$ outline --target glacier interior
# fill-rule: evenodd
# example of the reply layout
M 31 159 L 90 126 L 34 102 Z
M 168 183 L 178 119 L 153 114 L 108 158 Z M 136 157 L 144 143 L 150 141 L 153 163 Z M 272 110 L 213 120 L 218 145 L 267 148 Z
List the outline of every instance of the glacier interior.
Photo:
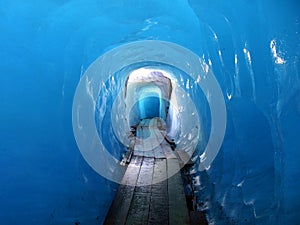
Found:
M 226 132 L 220 149 L 212 164 L 200 171 L 201 157 L 212 130 L 209 94 L 213 94 L 215 90 L 206 93 L 197 85 L 203 78 L 196 80 L 178 68 L 158 62 L 142 62 L 128 66 L 110 75 L 109 79 L 99 85 L 99 93 L 91 93 L 96 95 L 94 120 L 97 124 L 97 133 L 109 153 L 119 160 L 127 148 L 120 140 L 126 141 L 127 133 L 123 130 L 130 129 L 121 119 L 129 115 L 130 124 L 134 125 L 139 118 L 160 116 L 166 121 L 168 138 L 173 139 L 178 147 L 190 153 L 195 164 L 185 172 L 193 183 L 185 185 L 187 190 L 191 184 L 196 199 L 195 209 L 205 212 L 209 224 L 280 224 L 295 225 L 300 223 L 300 137 L 300 4 L 298 0 L 251 0 L 213 0 L 209 1 L 197 0 L 47 0 L 42 1 L 26 0 L 0 0 L 0 104 L 0 177 L 0 219 L 2 224 L 102 224 L 119 184 L 101 176 L 87 163 L 79 150 L 74 136 L 72 124 L 72 110 L 74 95 L 78 84 L 91 64 L 100 56 L 117 47 L 137 41 L 153 40 L 169 42 L 184 47 L 197 55 L 213 73 L 221 89 L 226 107 Z M 163 77 L 160 81 L 152 81 L 148 75 L 149 85 L 140 85 L 133 74 L 142 70 L 147 74 L 156 73 Z M 115 169 L 114 164 L 98 160 L 111 172 Z M 115 61 L 112 57 L 105 66 L 109 68 L 114 66 Z M 126 92 L 129 97 L 123 100 L 118 94 Z M 168 90 L 160 87 L 172 87 L 174 95 Z M 197 112 L 197 117 L 188 117 L 192 112 Z M 168 114 L 162 109 L 168 106 Z M 132 109 L 124 106 L 132 104 Z

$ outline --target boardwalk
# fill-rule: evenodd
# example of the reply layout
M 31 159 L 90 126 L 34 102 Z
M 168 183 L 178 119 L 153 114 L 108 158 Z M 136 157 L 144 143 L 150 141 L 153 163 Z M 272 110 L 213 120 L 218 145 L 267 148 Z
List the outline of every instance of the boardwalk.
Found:
M 178 151 L 173 151 L 169 143 L 164 138 L 165 127 L 158 119 L 151 122 L 147 121 L 142 121 L 138 127 L 131 147 L 133 151 L 128 153 L 127 157 L 131 158 L 121 184 L 106 218 L 104 224 L 109 225 L 113 225 L 117 224 L 124 225 L 137 225 L 154 224 L 152 225 L 168 224 L 172 225 L 179 224 L 181 225 L 190 224 L 190 220 L 183 188 L 180 170 L 180 165 L 186 156 Z M 127 158 L 125 161 L 129 162 Z

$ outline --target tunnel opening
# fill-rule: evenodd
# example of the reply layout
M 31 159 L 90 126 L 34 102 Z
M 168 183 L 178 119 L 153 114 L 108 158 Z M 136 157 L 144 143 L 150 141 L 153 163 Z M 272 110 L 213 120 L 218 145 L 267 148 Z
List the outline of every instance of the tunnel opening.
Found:
M 210 112 L 208 102 L 203 92 L 194 79 L 187 73 L 178 68 L 168 64 L 146 61 L 129 65 L 111 74 L 109 79 L 104 83 L 100 83 L 101 89 L 97 98 L 95 115 L 96 129 L 104 147 L 116 160 L 122 160 L 123 156 L 132 145 L 132 137 L 136 136 L 137 127 L 142 120 L 149 120 L 142 123 L 149 123 L 153 120 L 150 128 L 158 134 L 158 130 L 163 128 L 160 140 L 164 140 L 174 148 L 176 146 L 177 150 L 186 154 L 194 161 L 194 152 L 198 154 L 204 151 L 210 130 Z M 153 130 L 153 124 L 162 124 Z M 112 169 L 117 168 L 112 161 Z M 145 132 L 145 137 L 149 137 L 149 131 L 147 135 Z
M 135 154 L 138 154 L 137 151 L 154 151 L 147 156 L 155 157 L 158 153 L 156 152 L 163 149 L 157 147 L 164 141 L 171 146 L 174 151 L 175 145 L 174 140 L 168 140 L 166 133 L 167 127 L 170 128 L 173 120 L 177 117 L 167 119 L 169 113 L 171 96 L 172 96 L 172 82 L 170 76 L 170 74 L 166 75 L 167 72 L 163 70 L 154 68 L 140 68 L 131 72 L 128 77 L 125 84 L 126 89 L 125 92 L 125 104 L 127 109 L 127 105 L 131 106 L 133 107 L 128 107 L 130 109 L 129 114 L 129 124 L 131 132 L 129 138 L 134 139 L 135 147 Z M 134 150 L 132 148 L 128 151 Z
M 154 69 L 150 69 L 140 68 L 142 69 L 135 70 L 130 74 L 125 84 L 126 88 L 125 102 L 127 103 L 131 101 L 135 103 L 133 107 L 130 112 L 130 126 L 134 125 L 140 119 L 159 117 L 165 120 L 168 113 L 169 103 L 172 91 L 172 86 L 170 78 L 165 76 L 162 71 L 158 71 Z
M 177 181 L 181 180 L 180 169 L 187 164 L 195 164 L 199 150 L 203 150 L 207 142 L 206 134 L 209 134 L 210 129 L 208 125 L 211 118 L 209 107 L 210 91 L 204 84 L 210 85 L 214 76 L 207 76 L 208 71 L 205 63 L 194 68 L 187 62 L 191 59 L 176 61 L 177 65 L 156 59 L 157 55 L 161 56 L 176 55 L 179 51 L 174 50 L 174 54 L 157 54 L 157 52 L 150 51 L 155 59 L 147 61 L 144 57 L 135 63 L 120 61 L 120 66 L 111 65 L 110 61 L 105 64 L 107 57 L 102 57 L 97 60 L 100 64 L 93 64 L 82 80 L 81 86 L 86 93 L 86 98 L 91 104 L 85 104 L 90 110 L 92 116 L 94 112 L 95 124 L 99 139 L 95 138 L 89 144 L 90 148 L 85 148 L 85 155 L 91 157 L 91 149 L 100 157 L 90 158 L 97 171 L 120 184 L 120 188 L 127 186 L 133 186 L 135 190 L 139 190 L 143 187 L 154 189 L 159 186 L 163 188 L 173 187 L 173 176 L 177 180 L 175 185 L 179 186 Z M 87 143 L 86 136 L 79 125 L 79 132 L 84 134 L 82 142 Z M 98 159 L 102 157 L 106 160 L 99 164 Z M 79 110 L 86 101 L 80 101 Z M 173 197 L 171 189 L 161 194 L 169 193 Z M 129 53 L 126 45 L 126 50 L 118 53 Z M 108 79 L 103 79 L 100 75 L 106 75 Z M 140 50 L 145 48 L 144 44 L 141 48 L 133 48 Z M 119 54 L 109 53 L 115 57 Z M 91 132 L 92 137 L 98 136 Z M 91 122 L 90 128 L 95 128 Z M 142 51 L 143 55 L 148 52 Z
M 190 145 L 190 149 L 176 149 L 175 138 L 188 140 L 179 146 L 186 146 L 188 141 L 193 141 L 198 143 L 199 125 L 199 118 L 195 116 L 195 107 L 190 111 L 187 110 L 190 102 L 185 100 L 186 95 L 178 90 L 180 86 L 177 79 L 168 71 L 151 67 L 149 68 L 140 68 L 131 72 L 126 80 L 124 94 L 125 112 L 128 119 L 128 124 L 130 131 L 128 138 L 130 142 L 128 150 L 119 164 L 127 167 L 123 180 L 125 184 L 134 182 L 135 189 L 133 193 L 129 211 L 126 220 L 130 221 L 137 216 L 131 212 L 145 207 L 149 209 L 149 216 L 151 220 L 164 221 L 164 223 L 169 220 L 168 213 L 176 212 L 181 218 L 181 222 L 190 220 L 188 211 L 193 210 L 186 205 L 192 205 L 192 199 L 186 198 L 183 187 L 182 175 L 180 169 L 186 165 L 192 165 L 193 163 L 190 159 L 197 145 Z M 107 216 L 106 220 L 104 224 L 112 224 L 123 216 L 116 217 L 120 202 L 124 198 L 123 193 L 128 191 L 128 186 L 121 186 Z M 165 202 L 158 207 L 160 212 L 163 212 L 161 217 L 157 217 L 158 211 L 153 214 L 153 209 L 158 199 Z M 180 136 L 182 131 L 188 131 L 188 136 Z M 141 202 L 140 196 L 147 196 L 146 200 Z M 191 130 L 196 129 L 196 134 L 193 138 Z M 203 224 L 207 224 L 205 219 L 202 219 Z M 182 103 L 188 104 L 181 107 Z M 188 114 L 182 113 L 186 110 Z M 182 121 L 187 123 L 181 125 Z M 192 150 L 189 154 L 188 150 Z

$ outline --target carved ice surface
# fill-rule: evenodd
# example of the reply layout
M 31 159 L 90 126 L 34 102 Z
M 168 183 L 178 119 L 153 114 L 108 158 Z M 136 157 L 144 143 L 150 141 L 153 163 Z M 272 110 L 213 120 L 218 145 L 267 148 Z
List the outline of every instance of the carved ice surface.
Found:
M 219 0 L 204 1 L 196 0 L 155 0 L 149 1 L 127 0 L 68 0 L 62 1 L 0 0 L 0 69 L 0 138 L 0 220 L 4 224 L 101 224 L 112 201 L 117 185 L 103 178 L 90 168 L 80 153 L 74 137 L 72 125 L 72 107 L 74 94 L 78 83 L 91 63 L 101 55 L 123 44 L 144 40 L 158 40 L 171 42 L 183 46 L 196 54 L 205 62 L 202 66 L 207 75 L 193 74 L 194 80 L 187 74 L 177 74 L 173 80 L 185 93 L 178 91 L 178 109 L 170 109 L 171 115 L 191 115 L 188 117 L 173 119 L 173 129 L 167 129 L 170 137 L 174 138 L 180 148 L 197 145 L 192 158 L 196 165 L 189 169 L 192 184 L 187 184 L 187 189 L 195 194 L 195 210 L 205 211 L 210 224 L 282 224 L 293 225 L 299 224 L 300 192 L 299 168 L 300 152 L 300 17 L 300 4 L 295 0 L 278 1 L 265 0 L 261 1 Z M 121 77 L 111 73 L 116 67 L 113 56 L 105 68 L 110 79 L 98 85 L 102 91 L 97 94 L 91 84 L 96 81 L 86 76 L 85 86 L 95 111 L 95 121 L 104 118 L 98 125 L 98 135 L 104 139 L 104 143 L 117 164 L 126 148 L 118 138 L 126 128 L 122 125 L 114 131 L 110 119 L 122 120 L 126 117 L 122 113 L 111 116 L 113 102 L 124 85 L 126 76 Z M 213 73 L 222 89 L 227 113 L 226 134 L 218 155 L 205 171 L 200 171 L 200 162 L 208 155 L 203 153 L 211 132 L 215 132 L 211 123 L 212 116 L 209 106 L 215 90 L 208 90 L 204 93 L 199 86 L 209 75 L 208 70 Z M 87 128 L 81 113 L 83 105 L 78 105 L 74 114 L 79 130 Z M 99 167 L 107 169 L 108 173 L 114 174 L 115 167 L 107 161 L 95 158 L 95 162 L 99 161 Z M 182 130 L 182 120 L 197 127 L 189 130 L 187 124 Z M 191 100 L 198 112 L 184 105 Z M 188 68 L 193 68 L 192 62 L 182 62 Z M 117 111 L 125 110 L 122 105 L 115 105 Z M 199 125 L 193 122 L 199 114 Z M 137 55 L 131 54 L 130 58 L 135 59 Z M 91 149 L 96 142 L 90 142 Z

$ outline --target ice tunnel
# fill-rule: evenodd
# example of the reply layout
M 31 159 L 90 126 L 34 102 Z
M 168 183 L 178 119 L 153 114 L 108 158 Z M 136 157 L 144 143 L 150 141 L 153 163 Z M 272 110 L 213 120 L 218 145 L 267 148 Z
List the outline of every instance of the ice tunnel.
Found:
M 21 1 L 1 0 L 0 5 L 0 66 L 1 70 L 0 81 L 0 155 L 0 219 L 3 224 L 104 224 L 127 167 L 121 161 L 132 147 L 132 140 L 143 143 L 136 150 L 148 154 L 163 142 L 172 147 L 172 152 L 177 152 L 187 157 L 181 170 L 171 171 L 166 180 L 176 173 L 181 173 L 184 193 L 193 213 L 200 212 L 206 223 L 196 222 L 192 224 L 214 224 L 218 225 L 245 224 L 296 225 L 300 223 L 300 183 L 299 178 L 300 142 L 298 136 L 300 132 L 300 4 L 297 0 L 275 1 L 175 0 L 171 1 L 111 0 Z

